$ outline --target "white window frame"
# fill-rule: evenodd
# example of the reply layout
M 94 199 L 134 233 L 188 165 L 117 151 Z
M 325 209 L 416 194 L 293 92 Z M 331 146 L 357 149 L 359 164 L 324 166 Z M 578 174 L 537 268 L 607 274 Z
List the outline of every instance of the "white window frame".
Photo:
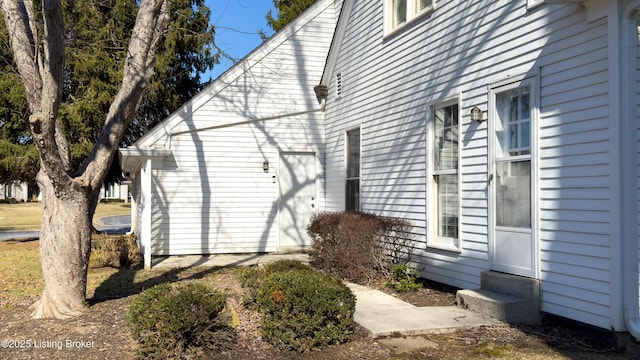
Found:
M 386 36 L 399 30 L 423 16 L 434 11 L 436 6 L 436 0 L 431 0 L 431 5 L 426 7 L 423 9 L 419 9 L 420 0 L 384 0 L 384 11 L 385 33 Z M 406 17 L 404 22 L 395 25 L 394 16 L 394 1 L 406 1 Z
M 427 128 L 427 210 L 427 247 L 434 248 L 461 253 L 462 206 L 461 187 L 461 169 L 462 107 L 461 98 L 460 96 L 432 104 L 428 107 Z M 458 205 L 458 238 L 438 236 L 439 219 L 438 206 L 438 191 L 436 177 L 440 174 L 452 173 L 449 171 L 444 171 L 440 172 L 435 169 L 435 134 L 435 123 L 434 110 L 451 106 L 455 104 L 458 108 L 458 139 L 457 168 L 455 173 L 457 173 Z
M 530 10 L 543 4 L 547 1 L 545 0 L 527 0 L 527 10 Z
M 350 209 L 348 210 L 362 211 L 362 191 L 361 193 L 362 185 L 362 130 L 361 125 L 357 127 L 347 129 L 344 133 L 344 187 L 345 190 L 344 195 L 344 209 L 347 210 L 347 181 L 354 178 L 348 178 L 349 152 L 349 133 L 353 131 L 359 131 L 359 154 L 358 183 L 358 209 Z

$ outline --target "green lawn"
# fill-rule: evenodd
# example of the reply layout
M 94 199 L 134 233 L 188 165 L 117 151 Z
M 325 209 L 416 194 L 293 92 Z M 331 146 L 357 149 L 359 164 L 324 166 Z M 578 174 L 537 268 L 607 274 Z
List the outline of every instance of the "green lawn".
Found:
M 42 204 L 37 202 L 32 203 L 0 204 L 0 231 L 39 230 L 42 216 Z M 126 215 L 130 214 L 130 203 L 109 202 L 111 203 L 99 203 L 94 218 L 94 224 L 101 225 L 99 219 L 106 216 L 122 215 Z

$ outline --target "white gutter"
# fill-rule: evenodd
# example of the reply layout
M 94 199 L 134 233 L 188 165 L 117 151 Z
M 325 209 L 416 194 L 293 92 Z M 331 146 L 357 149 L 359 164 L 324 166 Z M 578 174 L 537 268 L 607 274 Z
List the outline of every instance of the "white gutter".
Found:
M 627 329 L 635 339 L 640 339 L 640 309 L 639 298 L 640 294 L 638 261 L 639 257 L 637 222 L 631 220 L 637 218 L 637 197 L 630 194 L 637 194 L 636 161 L 637 152 L 636 147 L 636 101 L 636 83 L 637 71 L 635 67 L 637 43 L 637 14 L 640 7 L 640 0 L 634 0 L 623 11 L 621 21 L 621 69 L 620 76 L 621 92 L 621 140 L 622 144 L 621 175 L 621 185 L 620 189 L 622 202 L 621 223 L 623 286 L 623 298 L 624 318 Z

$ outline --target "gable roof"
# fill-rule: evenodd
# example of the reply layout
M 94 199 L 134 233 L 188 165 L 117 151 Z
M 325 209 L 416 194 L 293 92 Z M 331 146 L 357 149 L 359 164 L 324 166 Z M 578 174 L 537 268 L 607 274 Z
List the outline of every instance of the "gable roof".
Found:
M 333 38 L 329 49 L 322 77 L 319 84 L 314 89 L 317 98 L 319 102 L 326 99 L 328 86 L 333 76 L 339 53 L 351 14 L 355 0 L 344 0 L 341 8 Z
M 291 39 L 308 24 L 327 10 L 331 11 L 333 24 L 335 24 L 335 15 L 333 11 L 335 5 L 333 0 L 318 0 L 295 19 L 275 34 L 222 74 L 209 85 L 201 91 L 135 142 L 134 147 L 144 148 L 153 147 L 155 143 L 163 137 L 171 134 L 172 130 L 213 98 L 217 96 L 238 79 L 255 67 L 261 60 Z M 318 29 L 318 31 L 328 31 L 328 29 Z

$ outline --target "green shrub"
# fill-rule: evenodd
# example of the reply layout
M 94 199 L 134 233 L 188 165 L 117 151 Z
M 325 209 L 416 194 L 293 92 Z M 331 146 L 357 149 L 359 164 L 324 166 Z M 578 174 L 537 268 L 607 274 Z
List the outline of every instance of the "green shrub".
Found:
M 227 296 L 200 283 L 189 283 L 184 285 L 174 286 L 167 284 L 162 284 L 143 291 L 132 301 L 127 316 L 127 320 L 131 330 L 132 337 L 140 343 L 139 356 L 143 358 L 153 358 L 182 357 L 196 349 L 217 349 L 226 347 L 233 339 L 233 330 L 228 326 L 229 320 L 222 312 L 226 303 Z
M 307 230 L 313 240 L 310 254 L 314 266 L 341 278 L 358 283 L 364 284 L 389 278 L 392 265 L 405 262 L 410 258 L 412 247 L 412 225 L 405 220 L 379 216 L 373 214 L 349 211 L 351 212 L 330 212 L 315 214 L 312 218 Z
M 311 267 L 296 260 L 280 260 L 278 261 L 266 264 L 260 267 L 247 267 L 242 270 L 239 277 L 240 284 L 243 288 L 247 288 L 249 293 L 248 295 L 247 302 L 253 302 L 264 279 L 272 273 L 292 270 L 307 271 L 314 271 Z
M 264 265 L 265 272 L 269 275 L 276 272 L 280 272 L 292 270 L 313 271 L 311 267 L 299 261 L 295 260 L 290 260 L 286 259 L 284 260 L 280 260 L 270 263 Z
M 420 277 L 419 271 L 414 267 L 408 264 L 397 264 L 392 267 L 391 274 L 391 279 L 386 285 L 387 287 L 391 287 L 398 291 L 402 292 L 413 291 L 418 289 L 422 287 L 422 284 L 417 282 Z
M 263 313 L 260 330 L 265 339 L 271 343 L 300 351 L 307 351 L 314 347 L 324 346 L 349 340 L 353 332 L 353 316 L 355 309 L 355 297 L 349 288 L 333 277 L 316 272 L 301 270 L 289 270 L 291 271 L 276 272 L 265 278 L 258 292 L 256 299 L 257 309 Z

